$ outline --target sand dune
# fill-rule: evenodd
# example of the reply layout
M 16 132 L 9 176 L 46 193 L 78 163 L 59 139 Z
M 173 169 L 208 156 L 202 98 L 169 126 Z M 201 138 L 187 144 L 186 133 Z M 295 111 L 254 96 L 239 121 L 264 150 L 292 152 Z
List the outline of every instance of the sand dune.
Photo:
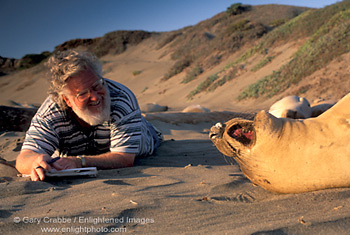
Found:
M 169 57 L 171 48 L 158 49 L 154 41 L 150 38 L 137 46 L 131 47 L 121 55 L 103 57 L 105 77 L 118 81 L 130 87 L 138 98 L 141 106 L 148 103 L 156 103 L 170 108 L 168 113 L 145 114 L 145 117 L 164 133 L 165 141 L 155 155 L 137 160 L 134 167 L 124 169 L 99 171 L 97 178 L 69 178 L 39 182 L 32 182 L 25 178 L 15 177 L 8 167 L 0 168 L 0 234 L 40 234 L 45 229 L 59 229 L 53 234 L 87 232 L 94 234 L 121 232 L 149 234 L 334 234 L 347 234 L 350 226 L 350 189 L 336 189 L 298 194 L 274 194 L 254 185 L 244 177 L 238 166 L 232 159 L 226 158 L 215 148 L 208 137 L 209 128 L 218 121 L 223 122 L 235 117 L 253 118 L 255 112 L 262 109 L 267 109 L 277 100 L 298 90 L 303 86 L 310 87 L 306 97 L 310 102 L 315 98 L 339 98 L 347 90 L 350 53 L 344 54 L 343 60 L 333 62 L 298 85 L 271 99 L 261 99 L 236 102 L 237 95 L 250 84 L 278 69 L 299 48 L 293 43 L 274 49 L 278 57 L 268 66 L 254 74 L 249 70 L 261 59 L 253 57 L 247 64 L 245 72 L 226 86 L 218 88 L 216 92 L 200 94 L 192 100 L 187 100 L 188 93 L 209 76 L 238 56 L 233 55 L 216 67 L 204 73 L 188 87 L 180 83 L 186 74 L 180 74 L 163 83 L 159 81 L 174 63 Z M 0 104 L 28 106 L 41 103 L 45 99 L 47 87 L 44 69 L 42 65 L 1 78 L 0 91 Z M 2 132 L 0 138 L 0 157 L 5 159 L 9 164 L 14 164 L 24 138 L 25 132 Z M 208 113 L 180 113 L 184 108 L 194 104 L 198 104 L 213 111 Z M 330 82 L 339 84 L 338 91 L 328 90 L 325 84 Z M 132 75 L 135 70 L 142 72 L 138 75 Z M 336 67 L 337 74 L 333 74 Z

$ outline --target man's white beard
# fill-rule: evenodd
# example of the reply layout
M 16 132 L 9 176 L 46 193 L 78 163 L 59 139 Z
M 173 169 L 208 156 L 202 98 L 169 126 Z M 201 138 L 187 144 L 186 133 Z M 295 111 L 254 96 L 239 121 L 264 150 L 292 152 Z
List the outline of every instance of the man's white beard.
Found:
M 88 109 L 88 105 L 85 109 L 80 109 L 78 108 L 73 100 L 70 100 L 72 107 L 71 107 L 75 114 L 81 119 L 87 123 L 92 126 L 94 126 L 102 124 L 110 119 L 110 104 L 111 104 L 109 91 L 107 87 L 106 88 L 106 93 L 104 97 L 104 104 L 103 106 L 98 109 L 100 109 L 98 113 L 93 113 Z

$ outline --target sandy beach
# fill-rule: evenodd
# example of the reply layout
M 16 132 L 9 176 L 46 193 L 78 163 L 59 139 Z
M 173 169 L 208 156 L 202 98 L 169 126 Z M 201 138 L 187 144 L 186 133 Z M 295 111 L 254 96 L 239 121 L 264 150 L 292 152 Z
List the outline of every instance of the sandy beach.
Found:
M 144 234 L 331 234 L 347 234 L 350 224 L 349 214 L 350 188 L 336 189 L 297 194 L 275 194 L 253 185 L 241 172 L 238 165 L 231 159 L 222 155 L 208 139 L 209 128 L 217 121 L 228 118 L 228 113 L 211 115 L 201 114 L 183 114 L 184 118 L 176 120 L 172 118 L 180 113 L 173 114 L 149 114 L 145 117 L 164 133 L 165 140 L 155 155 L 138 159 L 132 168 L 109 170 L 99 170 L 96 178 L 74 177 L 48 180 L 44 182 L 32 182 L 26 178 L 2 176 L 0 186 L 1 201 L 0 216 L 0 234 L 38 234 L 42 233 L 67 234 L 137 233 Z M 24 137 L 24 132 L 4 132 L 1 137 L 1 154 L 9 163 L 13 163 Z M 194 116 L 197 121 L 190 123 Z M 231 112 L 231 116 L 237 115 Z

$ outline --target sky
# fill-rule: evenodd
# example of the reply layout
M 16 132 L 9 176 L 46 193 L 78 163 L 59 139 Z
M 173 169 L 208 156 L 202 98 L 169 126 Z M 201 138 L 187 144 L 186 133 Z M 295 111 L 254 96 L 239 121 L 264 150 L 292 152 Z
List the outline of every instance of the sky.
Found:
M 0 0 L 0 56 L 19 59 L 28 54 L 39 54 L 44 51 L 53 51 L 55 47 L 68 40 L 80 38 L 93 38 L 100 37 L 109 32 L 120 30 L 143 30 L 153 32 L 160 32 L 176 30 L 188 26 L 196 24 L 226 10 L 231 4 L 238 3 L 253 5 L 277 4 L 301 6 L 319 8 L 339 2 L 338 0 L 240 0 L 129 0 Z

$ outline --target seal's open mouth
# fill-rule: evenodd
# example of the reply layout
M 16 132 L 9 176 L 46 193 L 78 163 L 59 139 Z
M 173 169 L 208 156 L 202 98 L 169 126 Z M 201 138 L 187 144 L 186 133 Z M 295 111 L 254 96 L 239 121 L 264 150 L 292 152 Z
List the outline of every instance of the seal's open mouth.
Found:
M 227 133 L 233 138 L 243 144 L 247 146 L 251 144 L 254 137 L 254 128 L 252 123 L 248 122 L 247 123 L 237 124 L 231 126 Z

